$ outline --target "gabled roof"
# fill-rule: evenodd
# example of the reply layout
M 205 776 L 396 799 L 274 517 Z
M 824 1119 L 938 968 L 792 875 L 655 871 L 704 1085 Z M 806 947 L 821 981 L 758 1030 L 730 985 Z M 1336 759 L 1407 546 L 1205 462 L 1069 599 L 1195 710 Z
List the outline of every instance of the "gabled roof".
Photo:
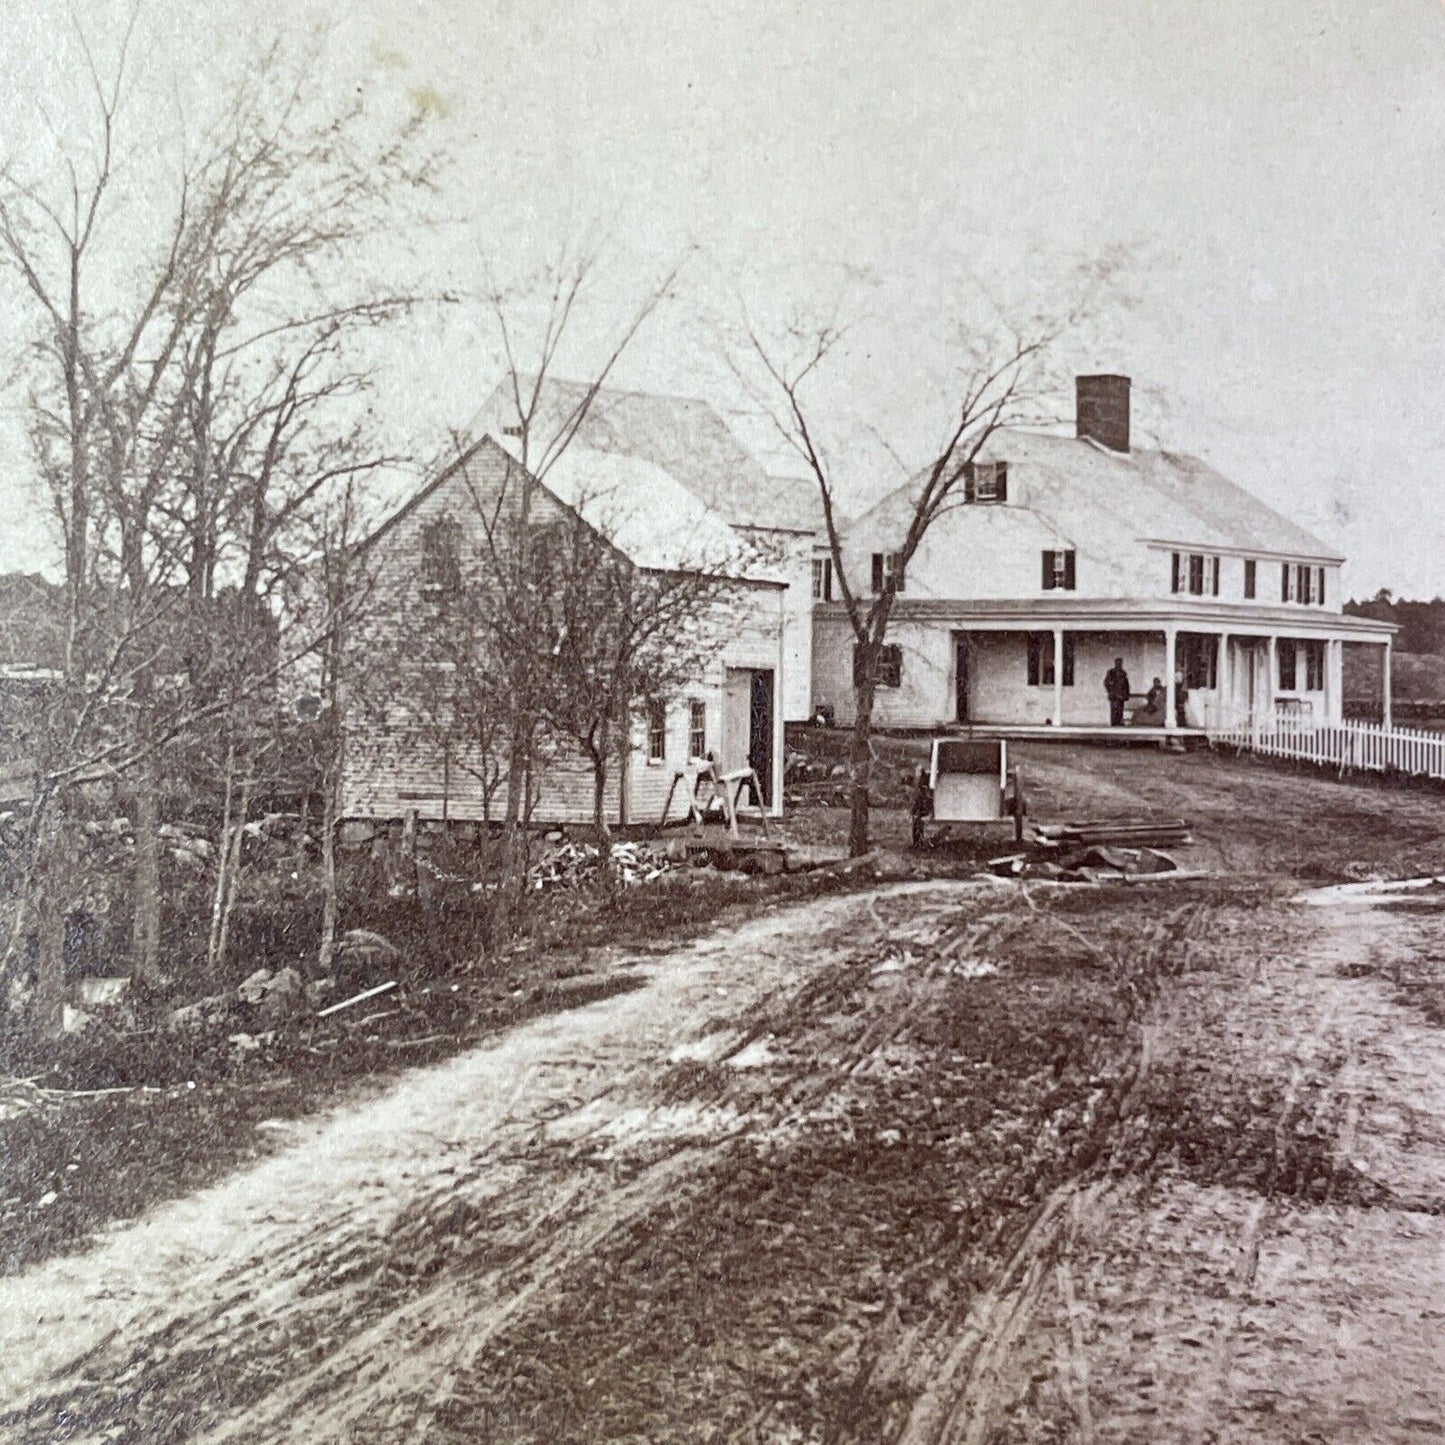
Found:
M 1266 553 L 1333 563 L 1342 560 L 1334 549 L 1195 457 L 1171 452 L 1139 450 L 1115 453 L 1086 440 L 1010 429 L 997 432 L 980 454 L 1029 467 L 1023 504 L 1068 532 L 1100 531 L 1102 535 L 1228 551 Z
M 668 471 L 641 458 L 585 447 L 574 441 L 548 466 L 540 485 L 573 511 L 636 566 L 656 571 L 692 571 L 753 581 L 783 584 L 784 579 L 770 571 L 731 527 L 701 502 Z M 510 438 L 498 443 L 516 459 Z
M 706 507 L 732 526 L 813 532 L 820 524 L 814 486 L 805 478 L 768 474 L 710 403 L 691 397 L 640 392 L 605 386 L 598 389 L 572 443 L 594 451 L 629 456 L 661 467 Z M 544 381 L 530 449 L 543 452 L 588 396 L 589 384 L 550 377 Z M 509 381 L 505 378 L 487 399 L 473 423 L 473 434 L 501 434 L 516 412 Z M 525 396 L 536 381 L 525 375 L 519 381 Z
M 537 485 L 578 516 L 635 566 L 651 571 L 694 571 L 747 582 L 781 586 L 787 583 L 732 530 L 663 469 L 637 459 L 589 449 L 574 441 L 551 464 Z M 495 449 L 520 468 L 517 441 L 485 434 L 423 484 L 358 545 L 369 548 L 468 464 L 483 449 Z

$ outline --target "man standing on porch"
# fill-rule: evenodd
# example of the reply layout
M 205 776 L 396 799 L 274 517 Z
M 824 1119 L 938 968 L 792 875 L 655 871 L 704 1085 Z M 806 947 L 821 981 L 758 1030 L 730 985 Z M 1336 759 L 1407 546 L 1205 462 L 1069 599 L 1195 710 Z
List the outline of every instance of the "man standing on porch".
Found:
M 1122 657 L 1115 657 L 1113 666 L 1105 676 L 1104 686 L 1110 707 L 1110 727 L 1119 727 L 1124 725 L 1124 710 L 1131 691 L 1129 678 L 1124 668 Z

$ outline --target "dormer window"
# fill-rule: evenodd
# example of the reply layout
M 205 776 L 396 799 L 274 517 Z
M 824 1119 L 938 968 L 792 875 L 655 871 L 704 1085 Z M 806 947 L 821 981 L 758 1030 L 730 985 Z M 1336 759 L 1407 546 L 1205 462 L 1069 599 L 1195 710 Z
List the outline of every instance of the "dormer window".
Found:
M 1074 590 L 1076 585 L 1076 552 L 1072 549 L 1047 549 L 1042 552 L 1042 572 L 1041 583 L 1043 590 Z
M 974 462 L 965 465 L 963 477 L 964 483 L 964 499 L 966 503 L 1001 503 L 1007 501 L 1007 480 L 1008 464 L 1004 461 Z

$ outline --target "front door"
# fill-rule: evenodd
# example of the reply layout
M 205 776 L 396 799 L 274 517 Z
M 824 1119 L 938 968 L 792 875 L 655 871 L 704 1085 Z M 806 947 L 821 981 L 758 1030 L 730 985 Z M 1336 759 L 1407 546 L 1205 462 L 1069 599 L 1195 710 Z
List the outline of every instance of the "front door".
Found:
M 955 634 L 955 713 L 957 722 L 964 723 L 970 720 L 969 711 L 970 653 L 969 638 L 963 634 Z

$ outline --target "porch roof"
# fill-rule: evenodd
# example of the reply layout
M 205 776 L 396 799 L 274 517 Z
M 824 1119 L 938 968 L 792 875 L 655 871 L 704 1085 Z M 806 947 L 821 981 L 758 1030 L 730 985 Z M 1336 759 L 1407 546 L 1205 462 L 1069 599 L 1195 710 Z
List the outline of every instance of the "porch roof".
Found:
M 932 622 L 953 627 L 986 630 L 1028 630 L 1060 627 L 1075 630 L 1118 632 L 1161 631 L 1168 627 L 1245 636 L 1316 637 L 1385 644 L 1399 628 L 1376 620 L 1300 607 L 1232 604 L 1189 598 L 1073 598 L 970 600 L 907 599 L 896 598 L 891 619 L 897 622 Z M 818 617 L 846 616 L 841 603 L 814 603 Z

